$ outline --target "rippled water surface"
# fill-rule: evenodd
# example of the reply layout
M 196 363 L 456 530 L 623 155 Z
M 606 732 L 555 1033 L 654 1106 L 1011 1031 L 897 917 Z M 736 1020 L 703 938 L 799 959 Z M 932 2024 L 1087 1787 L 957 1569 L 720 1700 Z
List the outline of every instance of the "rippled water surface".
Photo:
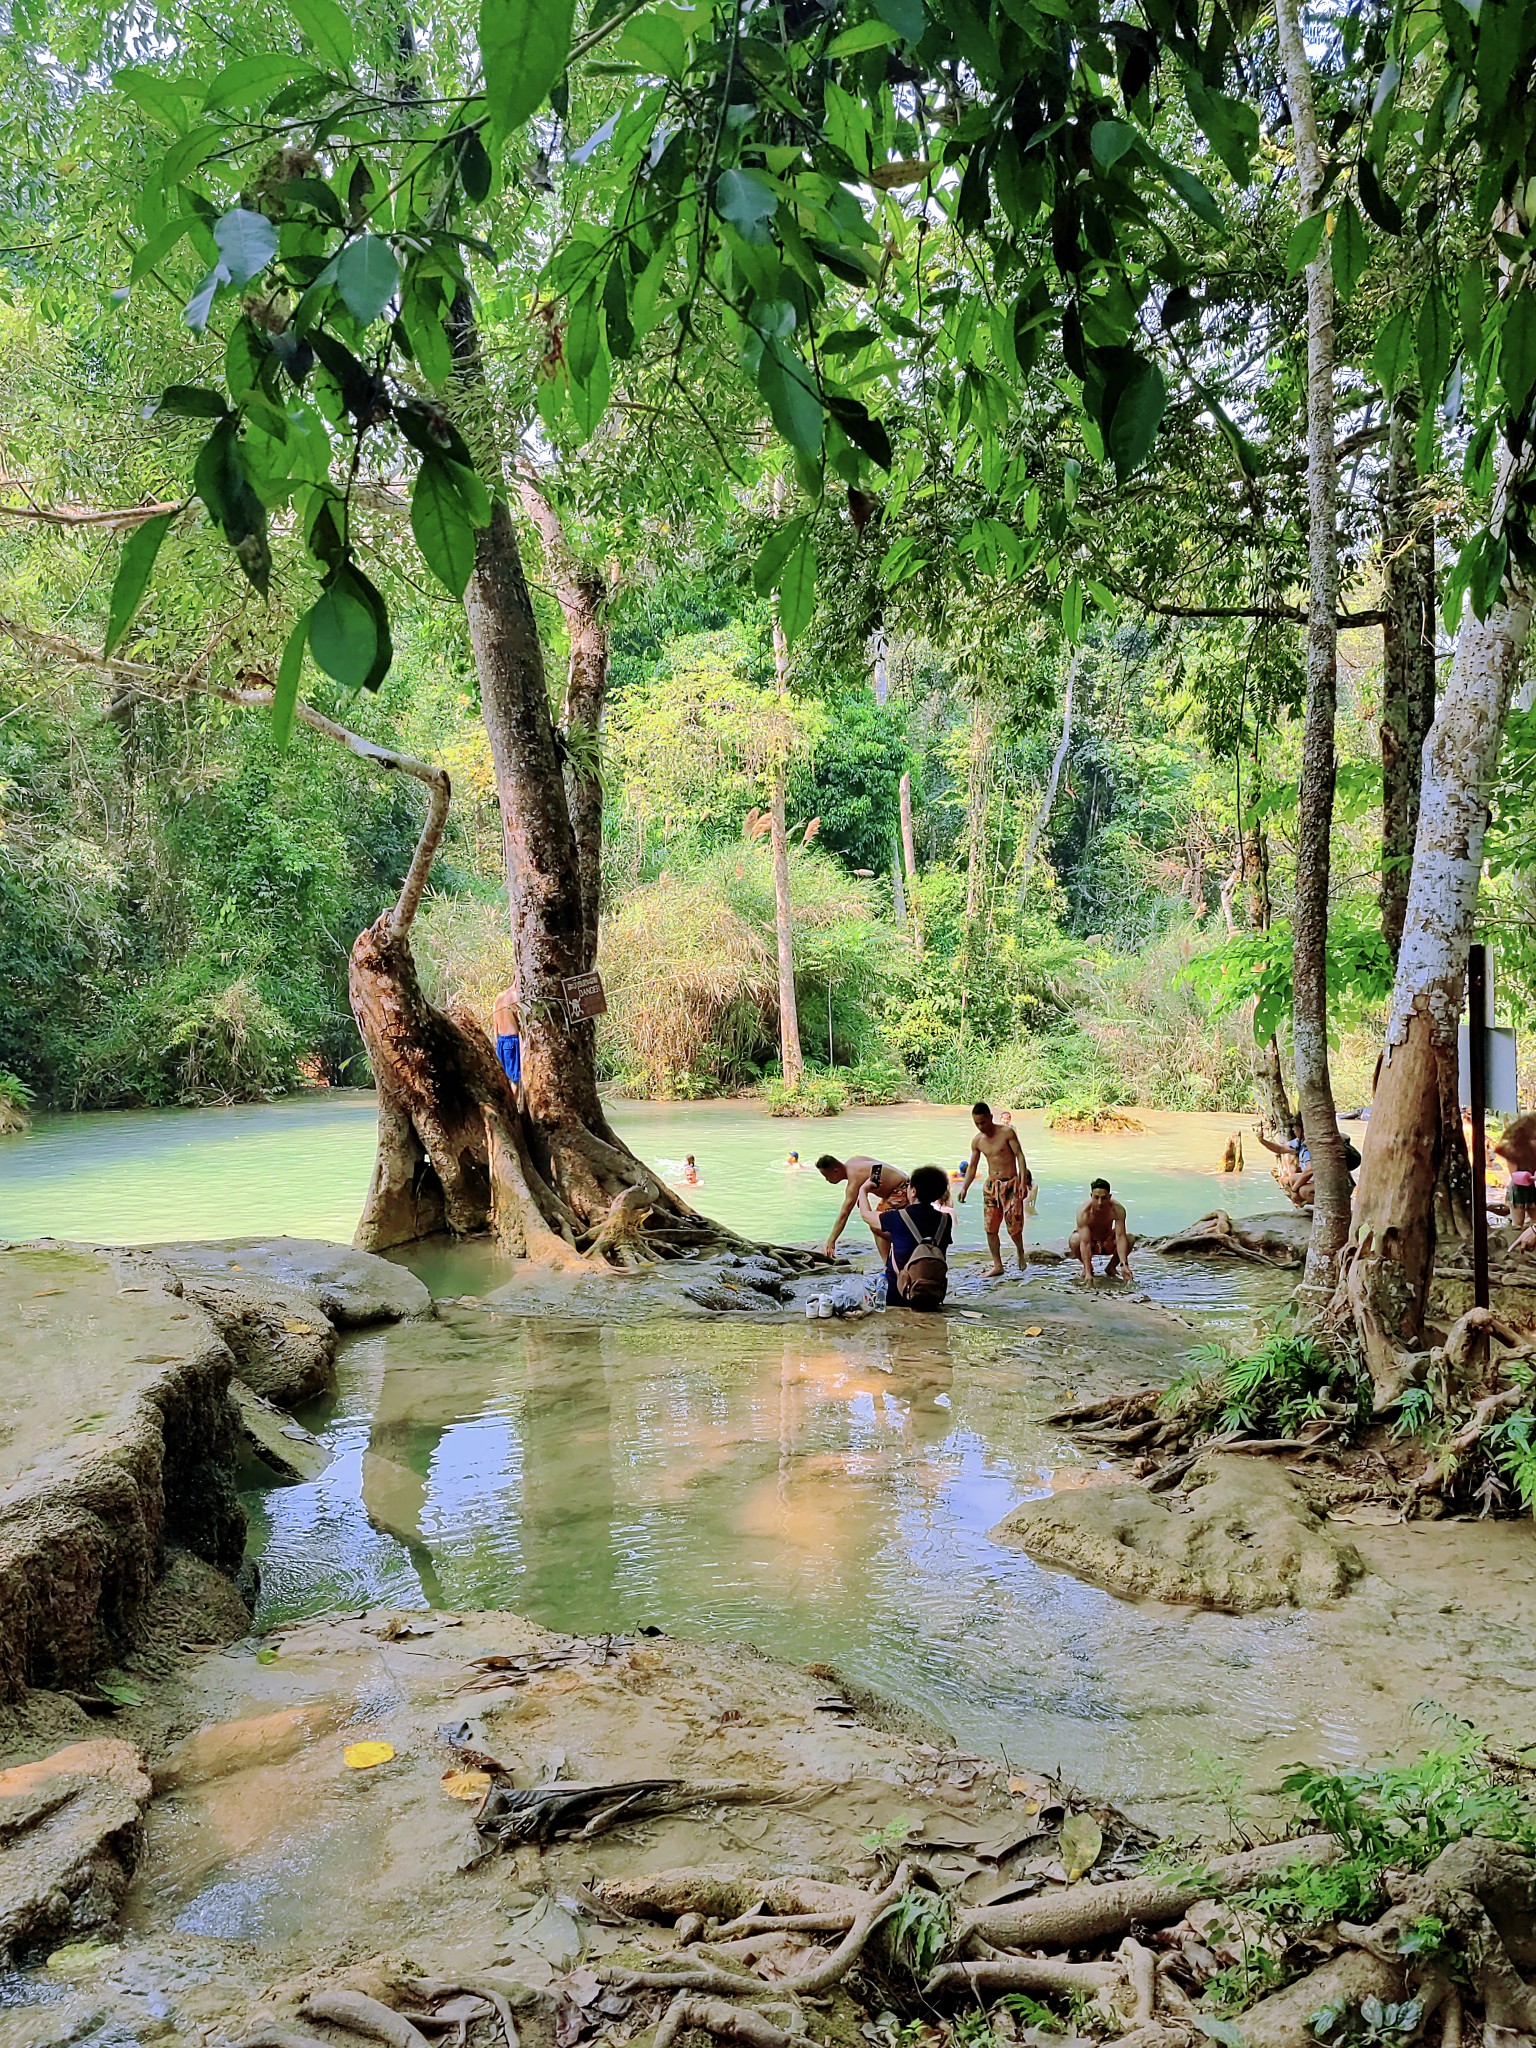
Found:
M 824 1664 L 935 1715 L 964 1739 L 1073 1776 L 1156 1817 L 1244 1782 L 1262 1789 L 1292 1757 L 1356 1759 L 1392 1745 L 1419 1677 L 1407 1638 L 1389 1683 L 1361 1676 L 1355 1645 L 1366 1624 L 1301 1614 L 1229 1617 L 1131 1605 L 1033 1562 L 989 1533 L 1020 1500 L 1085 1478 L 1085 1456 L 1042 1418 L 1079 1389 L 1170 1378 L 1201 1338 L 1247 1335 L 1284 1283 L 1251 1267 L 1140 1258 L 1134 1287 L 1083 1289 L 1060 1267 L 991 1287 L 979 1276 L 980 1213 L 962 1211 L 963 1260 L 944 1319 L 892 1314 L 855 1323 L 711 1319 L 680 1305 L 674 1280 L 614 1276 L 571 1287 L 514 1280 L 493 1306 L 444 1303 L 439 1320 L 360 1335 L 345 1346 L 337 1395 L 308 1418 L 335 1454 L 319 1481 L 250 1497 L 267 1622 L 343 1605 L 510 1606 L 556 1628 L 591 1631 L 649 1624 Z M 269 1231 L 349 1236 L 373 1151 L 372 1098 L 342 1093 L 249 1109 L 47 1119 L 0 1151 L 0 1232 L 152 1240 Z M 697 1203 L 737 1227 L 784 1240 L 819 1238 L 835 1210 L 833 1193 L 812 1174 L 784 1170 L 789 1146 L 953 1163 L 969 1143 L 965 1113 L 924 1107 L 864 1112 L 824 1124 L 773 1123 L 743 1105 L 618 1105 L 615 1121 L 643 1154 L 663 1167 L 694 1151 L 704 1176 Z M 1059 1243 L 1089 1177 L 1106 1172 L 1144 1232 L 1167 1230 L 1220 1202 L 1241 1212 L 1275 1207 L 1274 1183 L 1252 1168 L 1236 1182 L 1214 1171 L 1234 1119 L 1148 1115 L 1144 1134 L 1067 1138 L 1018 1119 L 1044 1189 L 1031 1238 Z M 439 1294 L 485 1294 L 509 1276 L 471 1253 L 425 1263 Z

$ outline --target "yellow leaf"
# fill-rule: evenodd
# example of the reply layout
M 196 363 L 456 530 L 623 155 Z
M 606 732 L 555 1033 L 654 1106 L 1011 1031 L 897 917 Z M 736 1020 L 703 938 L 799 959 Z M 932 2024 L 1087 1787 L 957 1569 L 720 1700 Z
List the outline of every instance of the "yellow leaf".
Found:
M 1023 1335 L 1028 1338 L 1039 1337 L 1042 1333 L 1042 1326 L 1029 1326 L 1023 1331 Z
M 1096 1820 L 1088 1813 L 1078 1812 L 1062 1824 L 1059 1836 L 1060 1856 L 1069 1882 L 1078 1880 L 1093 1867 L 1103 1846 L 1102 1830 Z
M 449 1770 L 442 1775 L 443 1788 L 451 1798 L 467 1802 L 479 1802 L 489 1789 L 491 1781 L 489 1773 L 479 1770 Z
M 284 1317 L 282 1326 L 286 1332 L 294 1334 L 315 1334 L 314 1326 L 300 1319 L 293 1317 Z
M 396 1754 L 394 1747 L 386 1742 L 375 1740 L 365 1740 L 349 1744 L 344 1751 L 344 1762 L 348 1768 L 359 1770 L 370 1769 L 392 1760 Z

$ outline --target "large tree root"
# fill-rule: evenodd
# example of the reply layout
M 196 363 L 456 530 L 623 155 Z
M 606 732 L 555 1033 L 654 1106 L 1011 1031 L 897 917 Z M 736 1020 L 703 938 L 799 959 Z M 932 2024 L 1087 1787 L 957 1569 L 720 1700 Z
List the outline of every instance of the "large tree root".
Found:
M 1155 1926 L 1178 1918 L 1201 1897 L 1240 1891 L 1294 1862 L 1323 1864 L 1338 1860 L 1341 1846 L 1333 1835 L 1315 1834 L 1216 1858 L 1187 1879 L 1137 1878 L 1099 1885 L 1079 1884 L 1057 1894 L 1031 1897 L 997 1906 L 974 1908 L 957 1917 L 957 1946 L 978 1939 L 997 1947 L 1075 1947 L 1128 1932 L 1136 1925 Z

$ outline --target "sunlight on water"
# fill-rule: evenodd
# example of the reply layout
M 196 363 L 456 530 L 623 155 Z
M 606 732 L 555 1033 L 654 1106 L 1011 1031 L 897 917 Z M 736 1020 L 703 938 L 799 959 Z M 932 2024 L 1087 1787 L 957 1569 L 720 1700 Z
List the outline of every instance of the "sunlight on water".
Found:
M 28 1134 L 0 1139 L 0 1237 L 60 1236 L 115 1243 L 282 1233 L 350 1240 L 373 1164 L 375 1117 L 371 1093 L 322 1091 L 274 1103 L 220 1108 L 41 1116 Z M 697 1156 L 703 1183 L 688 1199 L 733 1228 L 785 1242 L 823 1237 L 836 1213 L 836 1199 L 814 1171 L 787 1172 L 785 1155 L 796 1147 L 807 1165 L 823 1150 L 889 1157 L 911 1167 L 930 1159 L 951 1168 L 966 1155 L 974 1129 L 966 1109 L 923 1105 L 852 1111 L 835 1120 L 770 1120 L 755 1104 L 736 1102 L 673 1104 L 618 1102 L 611 1106 L 615 1126 L 657 1171 L 677 1170 L 688 1151 Z M 1126 1203 L 1133 1227 L 1159 1234 L 1184 1224 L 1217 1203 L 1244 1215 L 1279 1205 L 1279 1193 L 1251 1136 L 1249 1170 L 1237 1178 L 1218 1174 L 1223 1145 L 1242 1117 L 1139 1111 L 1147 1130 L 1122 1136 L 1075 1136 L 1046 1132 L 1040 1112 L 1021 1113 L 1016 1120 L 1042 1190 L 1031 1237 L 1062 1239 L 1092 1176 L 1106 1174 Z M 979 1190 L 962 1213 L 961 1244 L 981 1245 Z

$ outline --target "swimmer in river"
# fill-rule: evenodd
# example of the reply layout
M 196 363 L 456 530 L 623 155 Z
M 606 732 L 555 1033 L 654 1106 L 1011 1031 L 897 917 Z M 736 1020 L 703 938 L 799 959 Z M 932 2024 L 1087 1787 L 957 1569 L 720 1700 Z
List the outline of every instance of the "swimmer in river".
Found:
M 785 1162 L 785 1169 L 791 1171 L 798 1171 L 803 1170 L 803 1163 L 797 1150 L 791 1150 L 788 1155 Z
M 1000 1247 L 1002 1231 L 1005 1227 L 1016 1251 L 1019 1273 L 1026 1272 L 1027 1260 L 1023 1237 L 1026 1202 L 1033 1180 L 1018 1136 L 1010 1124 L 996 1122 L 986 1102 L 977 1102 L 972 1111 L 976 1132 L 969 1156 L 966 1175 L 956 1199 L 963 1204 L 984 1156 L 988 1163 L 988 1175 L 984 1192 L 984 1231 L 993 1262 L 986 1277 L 1002 1277 L 1004 1270 Z
M 688 1186 L 696 1186 L 700 1184 L 700 1177 L 694 1155 L 688 1154 L 685 1159 L 680 1177 L 682 1184 Z
M 1080 1259 L 1085 1280 L 1091 1282 L 1094 1277 L 1092 1260 L 1096 1257 L 1107 1256 L 1105 1277 L 1129 1280 L 1133 1277 L 1129 1261 L 1133 1241 L 1127 1229 L 1125 1208 L 1113 1198 L 1109 1182 L 1101 1178 L 1092 1181 L 1088 1200 L 1078 1212 L 1075 1229 L 1069 1241 L 1069 1251 Z
M 824 1247 L 826 1257 L 834 1257 L 837 1243 L 856 1205 L 870 1229 L 883 1263 L 890 1257 L 890 1241 L 876 1220 L 886 1206 L 899 1206 L 910 1194 L 908 1175 L 903 1169 L 858 1154 L 843 1161 L 832 1155 L 823 1155 L 816 1160 L 816 1169 L 830 1185 L 844 1187 L 843 1206 Z

